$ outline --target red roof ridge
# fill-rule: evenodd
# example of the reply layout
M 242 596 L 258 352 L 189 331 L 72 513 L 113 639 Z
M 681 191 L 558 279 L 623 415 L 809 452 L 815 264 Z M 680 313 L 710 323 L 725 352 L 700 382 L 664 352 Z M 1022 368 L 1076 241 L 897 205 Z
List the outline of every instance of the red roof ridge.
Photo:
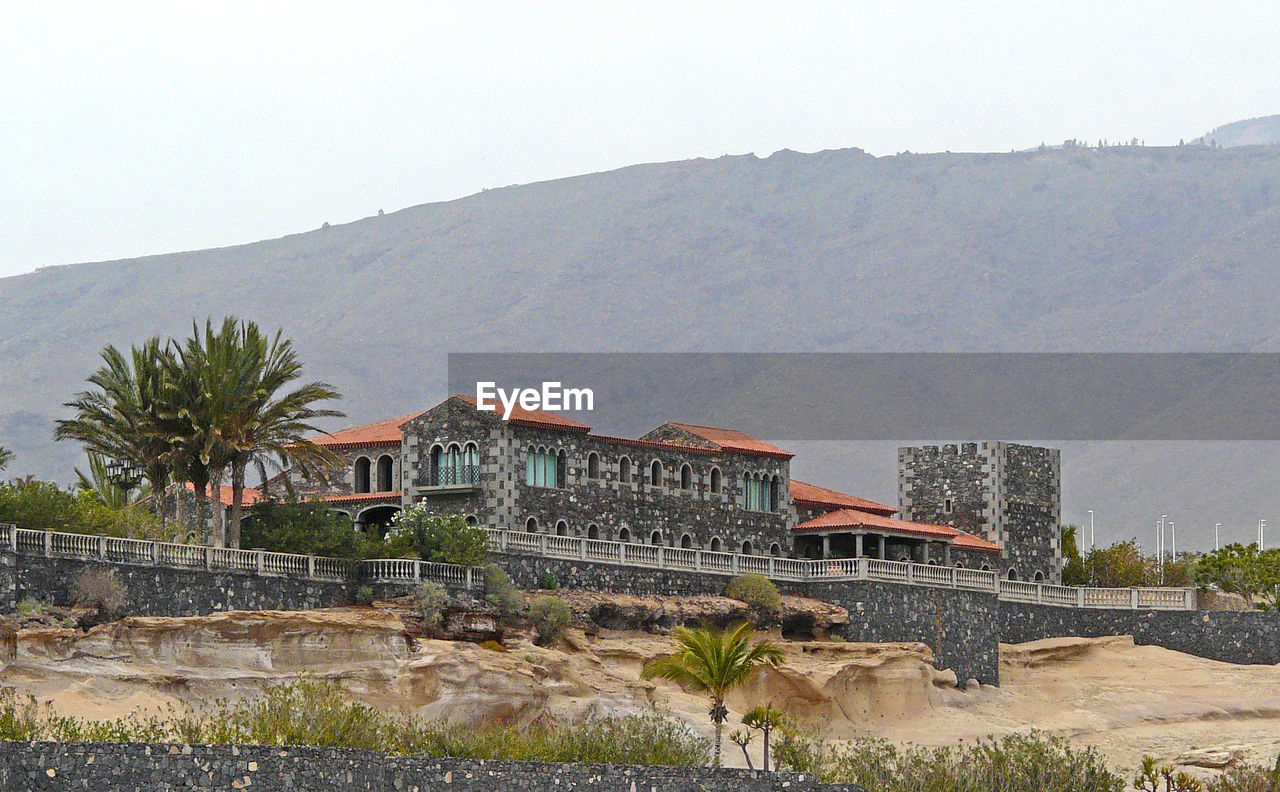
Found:
M 952 540 L 953 544 L 958 540 L 962 546 L 985 551 L 1001 551 L 1000 546 L 949 526 L 915 522 L 898 519 L 850 508 L 845 508 L 823 514 L 805 522 L 797 524 L 792 530 L 802 531 L 859 527 L 919 535 Z
M 672 421 L 668 421 L 667 424 L 690 432 L 726 450 L 747 453 L 791 459 L 795 455 L 773 444 L 758 439 L 741 430 Z
M 586 424 L 551 411 L 539 409 L 530 410 L 517 406 L 512 409 L 509 422 L 556 427 L 567 430 L 583 432 L 589 432 L 591 427 Z M 477 399 L 473 396 L 462 394 L 455 394 L 449 398 L 457 398 L 475 407 L 477 406 Z
M 874 512 L 884 512 L 885 516 L 895 514 L 898 510 L 890 506 L 856 496 L 849 495 L 845 493 L 792 478 L 790 493 L 793 501 L 823 505 L 845 507 Z
M 413 413 L 340 429 L 315 438 L 312 442 L 324 446 L 365 445 L 394 444 L 403 441 L 403 425 L 423 414 L 427 410 L 420 410 Z

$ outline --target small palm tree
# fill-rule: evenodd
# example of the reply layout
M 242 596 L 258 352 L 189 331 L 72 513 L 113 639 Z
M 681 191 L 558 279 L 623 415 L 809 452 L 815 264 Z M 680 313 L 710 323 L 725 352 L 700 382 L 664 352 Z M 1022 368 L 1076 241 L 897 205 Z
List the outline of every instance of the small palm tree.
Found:
M 679 648 L 674 654 L 658 658 L 646 664 L 642 671 L 642 678 L 664 678 L 708 695 L 712 704 L 709 714 L 715 727 L 715 765 L 721 764 L 723 725 L 729 714 L 724 701 L 730 691 L 746 683 L 757 666 L 761 664 L 778 667 L 783 659 L 782 650 L 767 640 L 751 645 L 754 628 L 744 621 L 726 630 L 677 628 L 672 632 Z
M 13 452 L 3 446 L 0 446 L 0 472 L 13 460 L 14 456 Z
M 762 731 L 763 767 L 767 771 L 770 767 L 769 761 L 770 753 L 770 737 L 772 731 L 782 725 L 784 718 L 783 713 L 769 705 L 762 705 L 753 708 L 743 715 L 742 722 L 748 729 L 758 730 Z

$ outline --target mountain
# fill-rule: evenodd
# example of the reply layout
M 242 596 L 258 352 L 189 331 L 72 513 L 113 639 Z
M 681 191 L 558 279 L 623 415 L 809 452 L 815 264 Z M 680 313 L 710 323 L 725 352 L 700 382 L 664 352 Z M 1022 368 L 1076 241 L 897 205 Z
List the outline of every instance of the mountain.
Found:
M 876 158 L 856 149 L 664 163 L 500 189 L 250 245 L 44 269 L 0 281 L 0 440 L 19 454 L 10 471 L 69 479 L 80 450 L 51 442 L 51 422 L 92 369 L 101 346 L 188 332 L 193 317 L 234 313 L 283 330 L 297 341 L 310 375 L 337 385 L 351 422 L 401 415 L 443 395 L 446 353 L 461 351 L 1279 351 L 1280 149 L 1184 147 L 1044 150 L 1002 154 L 910 154 Z M 1085 508 L 1107 516 L 1112 534 L 1129 536 L 1162 512 L 1185 514 L 1186 525 L 1248 524 L 1274 506 L 1273 452 L 1230 447 L 1207 455 L 1184 449 L 1169 466 L 1168 444 L 1118 450 L 1095 444 L 1077 449 L 1063 464 L 1069 518 L 1080 520 Z M 893 460 L 843 447 L 801 466 L 809 480 L 894 501 Z
M 1270 146 L 1280 144 L 1280 115 L 1273 115 L 1234 122 L 1221 126 L 1193 142 L 1227 147 L 1248 146 Z

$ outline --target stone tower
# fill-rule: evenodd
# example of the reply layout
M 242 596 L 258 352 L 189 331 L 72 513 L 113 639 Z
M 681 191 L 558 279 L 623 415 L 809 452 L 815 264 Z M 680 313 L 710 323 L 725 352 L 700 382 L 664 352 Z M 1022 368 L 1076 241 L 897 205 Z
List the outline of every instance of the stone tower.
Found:
M 948 525 L 1000 544 L 1003 548 L 1000 572 L 1004 577 L 1060 583 L 1062 571 L 1060 539 L 1061 498 L 1059 450 L 1004 442 L 987 442 L 899 448 L 899 507 L 903 520 Z

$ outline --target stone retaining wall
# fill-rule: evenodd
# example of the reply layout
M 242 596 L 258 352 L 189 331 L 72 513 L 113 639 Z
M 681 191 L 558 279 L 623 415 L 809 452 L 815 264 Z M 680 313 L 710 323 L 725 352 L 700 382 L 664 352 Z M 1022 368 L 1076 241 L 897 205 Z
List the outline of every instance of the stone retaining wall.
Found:
M 327 748 L 79 743 L 8 743 L 0 743 L 0 789 L 48 792 L 91 789 L 95 792 L 168 792 L 191 789 L 248 789 L 260 792 L 352 792 L 356 790 L 418 792 L 447 789 L 462 792 L 710 792 L 855 792 L 862 788 L 852 785 L 822 785 L 803 775 L 725 769 L 652 767 L 530 762 L 501 762 L 385 756 L 373 752 Z
M 1117 635 L 1132 635 L 1136 644 L 1158 646 L 1204 658 L 1239 664 L 1280 664 L 1280 614 L 1266 611 L 1170 611 L 1079 609 L 1000 601 L 998 610 L 1000 638 L 1005 643 L 1018 643 L 1052 637 L 1103 637 Z

